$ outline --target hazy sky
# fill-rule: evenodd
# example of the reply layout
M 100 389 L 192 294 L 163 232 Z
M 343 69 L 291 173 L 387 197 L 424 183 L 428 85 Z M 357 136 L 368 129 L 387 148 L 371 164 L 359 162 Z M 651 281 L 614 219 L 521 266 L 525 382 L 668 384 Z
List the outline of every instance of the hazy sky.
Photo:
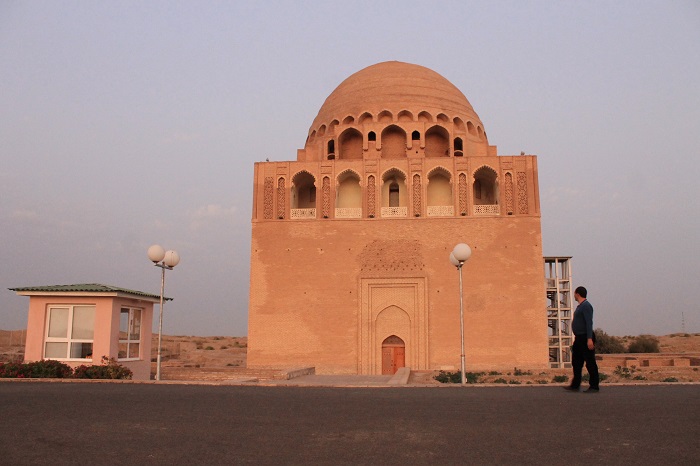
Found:
M 246 335 L 253 163 L 264 160 L 294 160 L 324 99 L 346 76 L 375 63 L 394 59 L 426 66 L 445 76 L 465 94 L 484 123 L 490 141 L 502 155 L 529 153 L 538 155 L 544 255 L 572 255 L 574 284 L 587 286 L 596 311 L 596 325 L 611 334 L 668 333 L 681 331 L 700 332 L 700 299 L 691 292 L 700 287 L 700 187 L 700 4 L 696 1 L 488 1 L 344 1 L 302 2 L 0 1 L 0 329 L 24 329 L 29 298 L 16 296 L 8 287 L 80 283 L 104 283 L 158 294 L 161 276 L 145 255 L 153 242 L 179 251 L 182 263 L 166 276 L 166 294 L 176 299 L 165 307 L 164 333 L 194 335 Z

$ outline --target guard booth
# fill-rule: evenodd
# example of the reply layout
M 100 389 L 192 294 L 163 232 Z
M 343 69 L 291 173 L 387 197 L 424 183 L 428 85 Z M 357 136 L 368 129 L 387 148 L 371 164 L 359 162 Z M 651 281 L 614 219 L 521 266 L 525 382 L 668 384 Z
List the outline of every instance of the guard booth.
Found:
M 130 369 L 135 380 L 149 380 L 151 371 L 150 361 L 153 314 L 153 305 L 160 301 L 160 296 L 138 291 L 100 284 L 76 284 L 48 286 L 9 288 L 22 296 L 30 296 L 24 362 L 30 362 L 45 359 L 59 360 L 74 368 L 81 365 L 102 364 L 102 356 L 116 360 L 121 365 Z

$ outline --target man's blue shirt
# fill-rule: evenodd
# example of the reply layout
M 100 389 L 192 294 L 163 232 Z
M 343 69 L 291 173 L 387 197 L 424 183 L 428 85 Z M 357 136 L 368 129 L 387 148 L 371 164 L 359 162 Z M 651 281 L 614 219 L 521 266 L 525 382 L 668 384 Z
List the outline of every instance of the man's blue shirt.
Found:
M 593 336 L 593 307 L 586 299 L 577 306 L 573 316 L 572 327 L 573 335 L 585 335 L 590 340 Z

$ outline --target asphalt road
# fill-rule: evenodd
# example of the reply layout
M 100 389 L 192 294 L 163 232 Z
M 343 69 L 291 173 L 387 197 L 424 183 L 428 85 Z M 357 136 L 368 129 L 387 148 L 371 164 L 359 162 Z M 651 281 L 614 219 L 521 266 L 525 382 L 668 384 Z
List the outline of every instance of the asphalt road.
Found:
M 0 383 L 0 465 L 48 464 L 55 465 L 164 464 L 438 464 L 700 464 L 700 385 L 603 387 L 599 394 L 569 393 L 558 387 L 447 387 L 351 388 L 220 386 L 91 383 L 4 383 Z

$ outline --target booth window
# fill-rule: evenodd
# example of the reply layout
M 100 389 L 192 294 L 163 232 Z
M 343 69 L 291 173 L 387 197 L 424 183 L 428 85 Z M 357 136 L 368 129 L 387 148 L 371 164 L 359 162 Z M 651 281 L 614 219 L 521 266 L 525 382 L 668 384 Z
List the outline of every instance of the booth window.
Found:
M 52 306 L 47 309 L 47 328 L 44 350 L 44 359 L 92 359 L 95 312 L 95 305 L 62 305 L 60 306 Z
M 140 342 L 141 320 L 142 309 L 122 307 L 120 314 L 119 349 L 118 360 L 134 360 L 140 358 Z

